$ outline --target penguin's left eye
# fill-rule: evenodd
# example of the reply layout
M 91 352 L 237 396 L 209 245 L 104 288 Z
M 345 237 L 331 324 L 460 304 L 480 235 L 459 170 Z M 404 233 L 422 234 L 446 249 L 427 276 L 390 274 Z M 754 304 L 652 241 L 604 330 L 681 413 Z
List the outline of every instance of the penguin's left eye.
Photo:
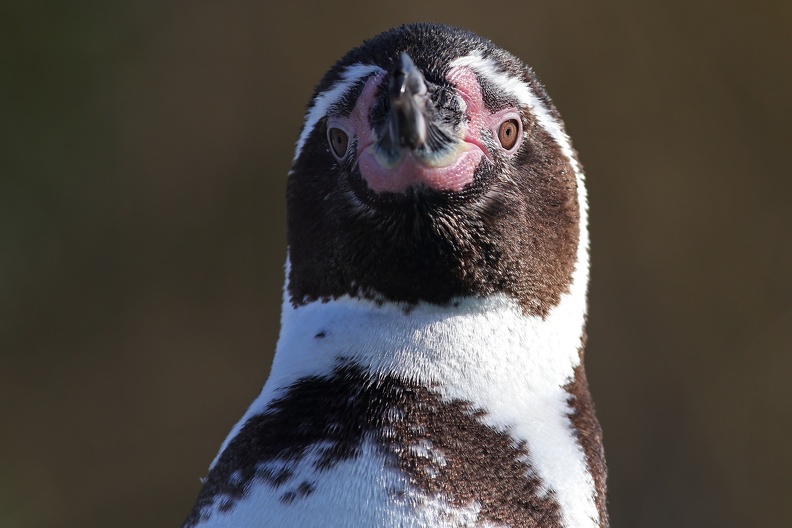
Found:
M 331 149 L 336 157 L 339 159 L 343 158 L 347 152 L 349 140 L 347 133 L 341 129 L 336 127 L 328 128 L 328 141 Z
M 498 133 L 498 140 L 503 148 L 510 151 L 516 144 L 519 137 L 520 129 L 520 124 L 518 120 L 514 118 L 505 121 L 499 126 Z

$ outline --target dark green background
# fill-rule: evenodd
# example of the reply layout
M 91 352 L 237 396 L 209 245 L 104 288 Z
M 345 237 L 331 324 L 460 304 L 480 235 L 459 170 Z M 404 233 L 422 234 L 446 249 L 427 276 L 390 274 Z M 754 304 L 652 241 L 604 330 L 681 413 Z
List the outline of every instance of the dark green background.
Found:
M 610 469 L 610 509 L 614 527 L 792 526 L 792 403 L 792 185 L 789 172 L 792 107 L 792 2 L 655 1 L 452 2 L 331 2 L 320 8 L 293 1 L 273 5 L 264 1 L 10 2 L 0 6 L 0 527 L 177 527 L 187 513 L 219 444 L 264 382 L 277 336 L 285 245 L 283 195 L 293 148 L 312 88 L 333 61 L 364 38 L 401 22 L 429 20 L 465 25 L 532 63 L 563 115 L 587 171 L 590 195 L 593 263 L 587 365 L 604 432 Z

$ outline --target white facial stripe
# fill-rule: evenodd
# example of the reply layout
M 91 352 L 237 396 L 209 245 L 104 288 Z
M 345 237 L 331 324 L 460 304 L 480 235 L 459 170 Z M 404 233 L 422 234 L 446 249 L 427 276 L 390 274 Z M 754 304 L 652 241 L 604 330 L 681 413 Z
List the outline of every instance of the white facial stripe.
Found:
M 334 84 L 327 90 L 317 95 L 314 99 L 305 119 L 305 124 L 296 145 L 294 160 L 298 159 L 306 141 L 318 122 L 324 117 L 332 106 L 340 101 L 351 87 L 361 80 L 375 73 L 384 72 L 379 66 L 367 65 L 358 63 L 347 67 L 341 75 L 341 79 Z
M 501 71 L 495 61 L 490 58 L 484 58 L 481 54 L 476 53 L 471 55 L 458 58 L 451 63 L 451 67 L 468 67 L 503 91 L 515 97 L 520 103 L 528 106 L 532 111 L 540 124 L 553 138 L 562 150 L 565 156 L 567 156 L 575 169 L 576 175 L 581 171 L 576 162 L 569 138 L 563 130 L 559 122 L 553 118 L 548 109 L 534 93 L 528 84 L 517 78 Z

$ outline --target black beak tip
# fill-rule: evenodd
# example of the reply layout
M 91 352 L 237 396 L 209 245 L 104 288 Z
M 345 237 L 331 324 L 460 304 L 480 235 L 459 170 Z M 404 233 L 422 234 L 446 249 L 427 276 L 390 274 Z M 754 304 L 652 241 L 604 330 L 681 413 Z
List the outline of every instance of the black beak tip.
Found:
M 405 76 L 416 69 L 415 65 L 411 58 L 406 52 L 402 52 L 395 66 L 393 71 L 394 75 L 401 75 Z
M 380 146 L 393 157 L 397 157 L 403 148 L 415 150 L 425 145 L 428 136 L 427 107 L 430 103 L 428 96 L 428 88 L 421 72 L 408 54 L 403 52 L 395 62 L 391 71 L 388 87 L 388 96 L 390 104 L 389 116 L 387 122 L 387 130 L 380 140 Z
M 425 90 L 425 84 L 422 75 L 408 54 L 403 51 L 396 62 L 391 73 L 389 87 L 389 93 L 392 98 L 400 98 L 406 91 L 411 95 L 422 94 Z

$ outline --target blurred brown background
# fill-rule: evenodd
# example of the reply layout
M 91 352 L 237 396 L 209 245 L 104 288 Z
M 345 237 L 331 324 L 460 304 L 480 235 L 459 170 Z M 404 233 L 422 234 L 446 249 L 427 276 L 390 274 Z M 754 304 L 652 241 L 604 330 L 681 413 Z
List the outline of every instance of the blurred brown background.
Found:
M 605 435 L 610 471 L 610 510 L 614 527 L 792 527 L 792 404 L 792 225 L 789 157 L 792 138 L 792 5 L 789 1 L 539 2 L 331 2 L 320 8 L 297 2 L 231 1 L 25 2 L 10 0 L 0 6 L 0 528 L 179 526 L 222 439 L 257 393 L 266 376 L 277 335 L 285 244 L 283 199 L 287 172 L 307 100 L 323 72 L 345 51 L 385 28 L 408 21 L 441 21 L 473 29 L 533 64 L 562 113 L 589 175 L 593 260 L 587 365 Z

